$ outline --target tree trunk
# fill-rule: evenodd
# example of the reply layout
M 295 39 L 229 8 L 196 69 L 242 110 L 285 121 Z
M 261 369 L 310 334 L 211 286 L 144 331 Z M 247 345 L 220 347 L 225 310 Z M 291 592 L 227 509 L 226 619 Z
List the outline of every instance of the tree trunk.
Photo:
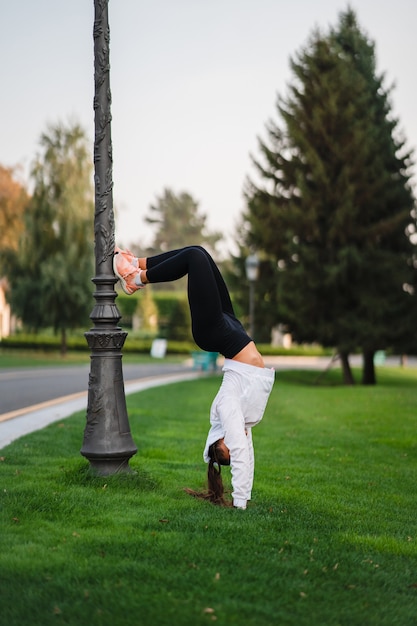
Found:
M 64 357 L 66 356 L 67 352 L 67 346 L 66 333 L 66 329 L 63 328 L 61 331 L 61 343 L 60 348 L 61 356 Z
M 367 385 L 376 385 L 376 379 L 374 361 L 375 350 L 365 350 L 363 353 L 363 363 L 362 380 L 362 384 Z
M 349 385 L 354 385 L 355 381 L 352 372 L 349 361 L 349 353 L 341 351 L 339 352 L 342 368 L 343 376 L 343 380 L 344 384 Z

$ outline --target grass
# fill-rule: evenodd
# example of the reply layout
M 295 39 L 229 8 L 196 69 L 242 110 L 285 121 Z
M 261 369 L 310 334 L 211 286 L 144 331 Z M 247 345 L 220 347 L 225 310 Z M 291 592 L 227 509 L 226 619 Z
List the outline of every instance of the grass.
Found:
M 131 429 L 139 452 L 129 463 L 136 473 L 104 478 L 92 477 L 79 453 L 85 420 L 82 413 L 18 440 L 0 452 L 1 535 L 0 540 L 0 623 L 10 626 L 64 624 L 167 626 L 198 626 L 208 624 L 254 626 L 410 626 L 416 623 L 417 589 L 417 547 L 416 516 L 417 446 L 415 432 L 417 370 L 380 369 L 377 387 L 340 387 L 340 373 L 332 370 L 315 386 L 316 372 L 277 372 L 277 381 L 263 422 L 255 430 L 256 469 L 253 501 L 246 511 L 219 508 L 187 496 L 183 487 L 202 488 L 206 469 L 201 457 L 208 426 L 208 409 L 220 382 L 216 376 L 142 392 L 127 398 Z M 227 467 L 223 475 L 230 485 Z
M 68 351 L 66 355 L 62 356 L 58 351 L 50 351 L 0 348 L 0 368 L 30 367 L 39 366 L 57 366 L 90 364 L 90 352 Z M 127 353 L 123 355 L 123 363 L 155 363 L 155 359 L 146 354 L 131 354 Z M 185 355 L 168 355 L 164 358 L 164 362 L 180 363 L 190 355 Z

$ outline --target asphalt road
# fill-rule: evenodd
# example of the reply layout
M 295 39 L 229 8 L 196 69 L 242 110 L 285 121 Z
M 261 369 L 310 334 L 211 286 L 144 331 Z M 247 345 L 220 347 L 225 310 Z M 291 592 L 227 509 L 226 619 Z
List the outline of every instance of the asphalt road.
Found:
M 26 408 L 45 402 L 88 390 L 88 380 L 90 365 L 81 366 L 62 366 L 54 368 L 39 367 L 31 368 L 0 369 L 0 415 Z M 144 364 L 123 364 L 123 376 L 125 382 L 160 376 L 166 374 L 183 373 L 192 371 L 191 363 L 187 365 L 159 361 L 154 363 Z M 266 357 L 266 366 L 272 366 L 278 370 L 282 368 L 312 368 L 320 370 L 325 370 L 329 366 L 331 359 L 327 357 L 282 357 L 270 358 Z M 399 357 L 388 357 L 385 365 L 399 366 Z M 417 367 L 417 357 L 410 357 L 408 361 L 408 366 Z M 362 358 L 358 356 L 351 359 L 351 364 L 358 366 Z M 219 361 L 219 370 L 222 365 Z M 338 362 L 335 366 L 341 366 Z
M 83 366 L 62 366 L 54 368 L 48 368 L 44 367 L 32 368 L 0 369 L 0 415 L 80 392 L 87 391 L 90 364 Z M 181 372 L 191 371 L 191 367 L 180 364 L 158 362 L 149 364 L 123 364 L 123 376 L 125 382 L 149 377 Z

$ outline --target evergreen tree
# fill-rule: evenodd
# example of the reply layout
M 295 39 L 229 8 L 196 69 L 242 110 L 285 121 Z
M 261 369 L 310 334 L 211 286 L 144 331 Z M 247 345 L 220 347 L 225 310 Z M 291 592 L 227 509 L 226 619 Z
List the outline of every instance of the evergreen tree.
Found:
M 93 193 L 91 176 L 92 170 L 85 134 L 79 125 L 68 126 L 56 125 L 48 128 L 48 132 L 42 135 L 40 143 L 42 150 L 35 160 L 32 171 L 34 190 L 25 214 L 24 234 L 21 239 L 18 250 L 9 263 L 9 280 L 11 287 L 11 302 L 14 312 L 30 327 L 34 329 L 53 327 L 55 331 L 60 331 L 62 351 L 66 350 L 66 330 L 85 325 L 92 305 L 93 247 Z
M 263 185 L 249 182 L 247 190 L 248 210 L 245 217 L 249 224 L 247 244 L 256 246 L 273 258 L 276 266 L 278 299 L 277 320 L 288 323 L 296 341 L 318 341 L 326 346 L 336 347 L 343 363 L 346 382 L 353 382 L 348 357 L 353 350 L 360 348 L 364 356 L 363 383 L 375 383 L 373 359 L 376 350 L 391 347 L 404 347 L 414 332 L 416 308 L 414 289 L 416 285 L 415 248 L 409 236 L 415 229 L 414 201 L 409 180 L 410 155 L 398 133 L 398 122 L 391 116 L 390 92 L 383 87 L 384 78 L 376 74 L 374 45 L 360 29 L 354 12 L 350 9 L 340 15 L 338 26 L 325 35 L 315 31 L 309 43 L 290 64 L 294 75 L 287 99 L 278 100 L 277 109 L 282 125 L 271 122 L 267 128 L 268 142 L 260 141 L 261 159 L 254 161 Z
M 206 224 L 207 216 L 199 211 L 198 204 L 189 193 L 183 192 L 176 194 L 170 189 L 166 188 L 155 204 L 150 206 L 151 215 L 144 220 L 155 227 L 155 236 L 151 247 L 157 253 L 190 245 L 204 245 L 213 250 L 221 238 L 221 234 L 217 232 L 209 233 Z

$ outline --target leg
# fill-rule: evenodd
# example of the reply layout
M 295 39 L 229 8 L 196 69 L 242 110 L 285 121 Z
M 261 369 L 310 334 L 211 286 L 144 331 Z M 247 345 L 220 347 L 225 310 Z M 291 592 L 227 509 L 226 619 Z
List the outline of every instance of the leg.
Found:
M 149 283 L 158 283 L 176 280 L 188 274 L 188 296 L 191 314 L 193 334 L 198 344 L 205 346 L 212 334 L 212 330 L 222 324 L 223 315 L 222 302 L 215 274 L 208 256 L 200 247 L 188 247 L 176 251 L 148 258 L 146 276 Z
M 209 253 L 202 246 L 192 246 L 163 253 L 150 257 L 146 259 L 145 268 L 140 265 L 141 269 L 145 269 L 149 270 L 158 266 L 163 263 L 172 259 L 185 250 L 194 249 L 200 250 L 207 258 L 215 279 L 220 298 L 223 311 L 234 315 L 233 307 L 228 289 L 222 276 L 216 264 Z M 184 276 L 187 272 L 181 273 L 185 268 L 180 266 L 175 274 L 177 266 L 175 263 L 175 267 L 171 268 L 174 273 L 167 274 L 173 277 L 156 280 L 154 277 L 155 273 L 151 271 L 151 279 L 148 272 L 147 270 L 147 277 L 150 282 L 162 282 L 176 280 Z M 158 271 L 155 276 L 161 276 Z M 165 269 L 162 275 L 165 276 Z
M 188 274 L 188 297 L 192 321 L 192 331 L 195 342 L 204 351 L 219 352 L 227 358 L 235 358 L 252 341 L 235 316 L 227 287 L 218 269 L 210 255 L 200 246 L 191 246 L 146 258 L 137 258 L 127 252 L 117 250 L 114 259 L 114 271 L 121 281 L 123 290 L 130 295 L 147 283 L 158 283 L 176 280 Z
M 229 354 L 228 343 L 230 339 L 230 326 L 225 319 L 226 314 L 234 317 L 233 310 L 228 291 L 219 271 L 208 253 L 202 247 L 194 246 L 152 257 L 147 260 L 146 280 L 152 283 L 171 281 L 188 275 L 188 297 L 192 322 L 192 332 L 195 341 L 200 348 L 207 351 L 219 352 L 225 355 Z M 243 329 L 238 333 L 244 336 L 242 345 L 246 344 L 249 339 Z

